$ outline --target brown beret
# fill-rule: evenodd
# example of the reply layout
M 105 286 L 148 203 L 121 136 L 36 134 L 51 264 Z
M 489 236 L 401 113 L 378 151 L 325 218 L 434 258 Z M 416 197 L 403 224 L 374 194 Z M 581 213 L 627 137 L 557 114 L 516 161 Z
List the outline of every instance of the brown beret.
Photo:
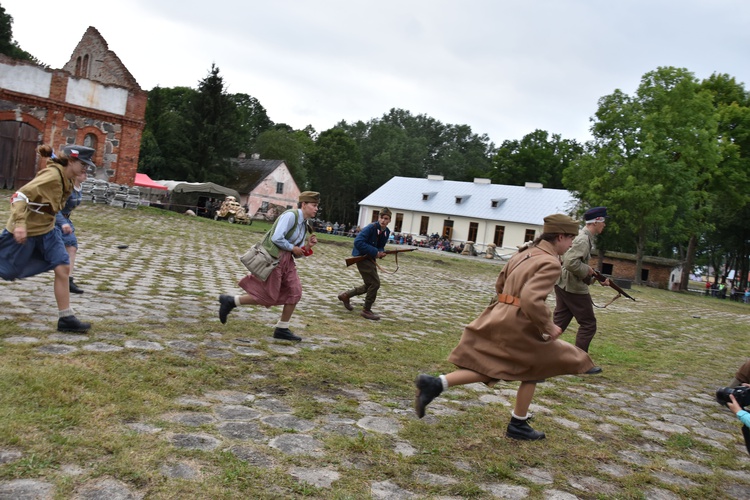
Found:
M 311 191 L 305 191 L 300 193 L 298 201 L 300 202 L 319 203 L 320 201 L 320 193 Z
M 579 231 L 579 222 L 564 214 L 554 214 L 546 217 L 544 219 L 543 233 L 548 234 L 570 234 L 577 235 Z
M 389 208 L 385 207 L 381 209 L 379 213 L 380 216 L 386 215 L 390 217 L 392 217 L 392 213 Z

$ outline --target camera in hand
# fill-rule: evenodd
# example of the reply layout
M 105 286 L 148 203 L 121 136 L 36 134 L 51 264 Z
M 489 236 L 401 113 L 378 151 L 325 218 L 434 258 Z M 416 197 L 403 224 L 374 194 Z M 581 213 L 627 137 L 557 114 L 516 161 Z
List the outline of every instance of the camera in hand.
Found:
M 740 406 L 743 407 L 750 406 L 750 387 L 742 386 L 738 387 L 727 387 L 721 388 L 716 391 L 716 398 L 717 402 L 723 405 L 726 405 L 731 402 L 729 395 L 733 395 Z

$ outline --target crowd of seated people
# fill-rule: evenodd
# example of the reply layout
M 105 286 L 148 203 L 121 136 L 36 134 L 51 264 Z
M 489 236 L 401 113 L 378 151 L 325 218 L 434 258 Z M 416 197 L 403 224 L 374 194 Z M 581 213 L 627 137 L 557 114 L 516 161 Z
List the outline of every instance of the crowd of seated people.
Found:
M 427 248 L 456 253 L 462 253 L 464 249 L 464 243 L 452 244 L 450 239 L 446 237 L 441 237 L 438 233 L 434 233 L 431 235 L 423 235 L 419 238 L 414 238 L 410 244 L 423 248 Z M 411 239 L 410 234 L 407 238 Z
M 413 246 L 438 250 L 455 253 L 462 253 L 465 247 L 464 243 L 452 244 L 450 239 L 446 237 L 442 237 L 438 234 L 414 236 L 410 234 L 392 232 L 390 236 L 389 241 L 390 244 Z M 314 230 L 319 233 L 325 233 L 355 238 L 362 228 L 353 224 L 340 224 L 337 222 L 332 223 L 326 221 L 316 220 L 313 222 Z M 471 255 L 477 255 L 476 250 Z
M 317 219 L 313 221 L 313 229 L 318 233 L 326 233 L 335 235 L 351 237 L 354 238 L 360 232 L 361 228 L 354 224 L 346 224 L 344 223 L 340 224 L 337 222 L 332 223 L 328 221 L 322 221 Z
M 724 282 L 718 283 L 707 280 L 705 287 L 705 295 L 722 299 L 726 299 L 729 295 L 730 300 L 739 302 L 750 303 L 750 287 L 746 287 L 744 290 L 730 281 L 732 283 L 731 287 Z

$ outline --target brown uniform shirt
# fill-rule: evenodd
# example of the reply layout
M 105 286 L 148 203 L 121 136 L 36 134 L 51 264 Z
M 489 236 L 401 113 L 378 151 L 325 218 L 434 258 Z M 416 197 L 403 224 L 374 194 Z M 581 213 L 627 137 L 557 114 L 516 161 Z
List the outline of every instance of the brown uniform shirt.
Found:
M 5 229 L 12 233 L 16 227 L 26 227 L 28 237 L 43 235 L 55 228 L 55 214 L 63 208 L 73 188 L 73 182 L 64 176 L 63 167 L 52 160 L 48 160 L 46 167 L 38 172 L 35 178 L 18 190 L 26 196 L 30 202 L 46 204 L 44 211 L 49 213 L 38 213 L 33 210 L 40 210 L 38 206 L 28 204 L 25 200 L 20 199 L 11 204 L 11 213 Z

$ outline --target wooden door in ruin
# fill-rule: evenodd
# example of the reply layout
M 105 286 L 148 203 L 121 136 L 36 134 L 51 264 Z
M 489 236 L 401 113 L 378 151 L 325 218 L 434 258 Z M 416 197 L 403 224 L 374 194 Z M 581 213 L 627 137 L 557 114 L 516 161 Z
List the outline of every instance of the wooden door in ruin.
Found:
M 0 188 L 7 189 L 18 189 L 36 176 L 36 148 L 39 143 L 41 133 L 36 128 L 26 123 L 17 121 L 0 121 Z

